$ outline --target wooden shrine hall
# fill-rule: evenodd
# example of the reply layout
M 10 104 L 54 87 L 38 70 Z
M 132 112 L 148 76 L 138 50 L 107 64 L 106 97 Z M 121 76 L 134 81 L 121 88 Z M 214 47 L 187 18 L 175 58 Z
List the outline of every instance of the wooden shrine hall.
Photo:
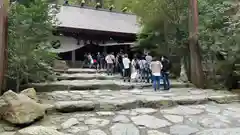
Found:
M 130 47 L 133 45 L 136 40 L 136 35 L 140 28 L 138 24 L 136 15 L 126 13 L 110 11 L 106 9 L 96 9 L 87 7 L 67 6 L 61 6 L 60 11 L 57 15 L 57 18 L 59 22 L 57 29 L 54 33 L 57 37 L 57 41 L 54 41 L 53 49 L 51 51 L 59 54 L 59 56 L 62 60 L 71 61 L 71 63 L 75 63 L 77 61 L 83 61 L 85 53 L 90 53 L 95 54 L 98 52 L 103 52 L 108 53 L 113 52 L 117 53 L 121 50 L 131 55 Z

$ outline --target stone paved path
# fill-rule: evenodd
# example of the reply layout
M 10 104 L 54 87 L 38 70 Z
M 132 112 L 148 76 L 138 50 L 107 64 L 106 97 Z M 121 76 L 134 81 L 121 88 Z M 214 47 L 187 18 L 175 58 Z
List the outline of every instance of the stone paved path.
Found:
M 239 96 L 235 94 L 225 91 L 203 90 L 194 88 L 189 85 L 173 80 L 172 82 L 175 87 L 169 91 L 160 91 L 154 92 L 151 88 L 151 84 L 127 83 L 122 82 L 119 77 L 108 77 L 101 70 L 101 74 L 96 74 L 96 71 L 91 69 L 70 69 L 66 72 L 60 74 L 60 81 L 49 83 L 33 85 L 37 87 L 38 91 L 53 90 L 49 92 L 37 92 L 41 102 L 50 105 L 47 114 L 43 119 L 31 126 L 40 125 L 53 128 L 67 135 L 240 135 L 240 105 L 237 101 L 239 100 Z M 19 129 L 0 120 L 0 135 L 12 135 Z M 43 89 L 47 86 L 52 89 Z M 116 86 L 120 86 L 115 90 Z
M 98 110 L 105 111 L 127 109 L 131 109 L 139 107 L 146 107 L 159 108 L 172 106 L 180 104 L 180 105 L 187 104 L 202 104 L 210 101 L 214 101 L 220 103 L 227 103 L 239 100 L 239 96 L 226 91 L 203 90 L 192 88 L 174 88 L 170 92 L 166 91 L 159 91 L 155 92 L 151 89 L 144 89 L 122 90 L 118 91 L 106 90 L 79 91 L 61 91 L 47 92 L 37 93 L 43 103 L 50 104 L 54 105 L 54 108 L 62 112 L 70 112 L 82 110 Z
M 170 108 L 163 109 L 143 108 L 138 108 L 129 110 L 111 111 L 82 112 L 68 113 L 56 113 L 48 114 L 45 118 L 34 125 L 40 125 L 57 129 L 61 132 L 65 133 L 65 135 L 240 135 L 240 119 L 240 103 L 223 104 L 209 103 L 202 105 L 193 105 L 177 106 Z M 8 131 L 8 132 L 17 130 L 18 129 L 4 123 L 0 123 L 0 135 L 4 131 Z

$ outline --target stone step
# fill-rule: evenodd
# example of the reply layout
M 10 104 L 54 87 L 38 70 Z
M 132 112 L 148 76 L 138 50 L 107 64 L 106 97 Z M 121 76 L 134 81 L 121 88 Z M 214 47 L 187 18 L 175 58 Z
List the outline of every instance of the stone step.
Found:
M 48 91 L 67 90 L 93 90 L 102 89 L 117 90 L 132 89 L 137 88 L 141 89 L 144 88 L 148 88 L 152 87 L 152 84 L 150 83 L 132 83 L 124 82 L 121 80 L 64 80 L 60 81 L 45 83 L 38 83 L 26 85 L 21 88 L 23 88 L 32 87 L 41 92 L 42 91 Z M 170 81 L 172 89 L 173 88 L 178 88 L 193 87 L 193 85 L 191 84 L 179 82 L 175 80 L 172 80 Z
M 61 74 L 57 77 L 59 81 L 60 80 L 95 80 L 93 79 L 100 80 L 106 80 L 121 79 L 121 76 L 119 75 L 108 76 L 107 74 L 101 73 L 93 74 L 83 73 L 79 73 L 69 74 L 63 73 Z
M 100 80 L 119 80 L 123 78 L 118 74 L 115 74 L 111 76 L 109 76 L 105 73 L 91 73 L 93 74 L 85 73 L 71 73 L 73 74 L 65 73 L 61 73 L 57 78 L 57 80 L 95 80 L 93 79 Z M 175 78 L 171 76 L 170 78 L 173 79 Z
M 55 69 L 54 71 L 58 73 L 66 73 L 70 74 L 79 73 L 84 73 L 93 74 L 97 73 L 97 69 L 96 71 L 96 69 L 92 69 L 86 68 L 87 69 L 83 68 L 70 68 L 66 70 Z M 99 70 L 98 72 L 100 73 L 103 73 L 107 71 L 104 69 L 103 70 Z
M 105 90 L 83 91 L 64 91 L 44 92 L 38 93 L 39 99 L 41 99 L 41 102 L 45 104 L 51 104 L 53 105 L 51 109 L 53 111 L 65 112 L 88 111 L 115 111 L 128 109 L 132 109 L 141 107 L 158 108 L 164 108 L 173 106 L 178 105 L 187 105 L 204 104 L 208 102 L 212 102 L 212 101 L 223 104 L 239 101 L 239 95 L 235 94 L 225 91 L 203 90 L 190 88 L 186 88 L 176 89 L 174 88 L 170 91 L 161 91 L 155 92 L 149 89 L 147 91 L 146 89 L 142 90 L 137 89 L 133 90 L 125 90 L 117 91 Z

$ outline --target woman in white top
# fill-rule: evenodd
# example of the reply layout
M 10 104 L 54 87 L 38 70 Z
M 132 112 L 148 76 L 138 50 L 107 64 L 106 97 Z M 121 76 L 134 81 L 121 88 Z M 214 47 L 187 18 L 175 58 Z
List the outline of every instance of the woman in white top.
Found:
M 124 83 L 126 79 L 127 80 L 129 81 L 127 82 L 130 82 L 131 72 L 130 67 L 131 61 L 129 59 L 127 54 L 125 54 L 123 60 L 122 60 L 124 68 Z
M 154 59 L 151 63 L 150 67 L 152 72 L 153 86 L 153 87 L 156 92 L 157 88 L 159 91 L 160 87 L 161 72 L 163 66 L 162 65 L 162 64 L 158 59 L 154 58 Z
M 134 56 L 133 60 L 132 58 L 131 66 L 132 64 L 131 69 L 131 73 L 132 73 L 131 75 L 131 79 L 137 82 L 139 78 L 138 79 L 139 75 L 139 67 L 140 69 L 139 65 L 138 60 L 136 56 Z
M 93 63 L 93 59 L 91 54 L 89 52 L 88 56 L 89 64 L 89 68 L 92 68 Z

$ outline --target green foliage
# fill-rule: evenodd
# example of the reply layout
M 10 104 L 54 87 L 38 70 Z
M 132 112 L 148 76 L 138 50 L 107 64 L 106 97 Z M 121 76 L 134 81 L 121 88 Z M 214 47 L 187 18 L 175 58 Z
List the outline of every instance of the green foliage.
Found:
M 158 1 L 156 0 L 152 2 L 148 0 L 141 0 L 136 2 L 134 7 L 134 12 L 140 17 L 143 28 L 141 32 L 138 37 L 139 45 L 139 49 L 150 49 L 150 52 L 157 55 L 177 55 L 179 56 L 183 54 L 183 52 L 187 46 L 183 43 L 186 42 L 187 36 L 187 26 L 185 22 L 187 21 L 187 11 L 186 7 L 188 3 L 184 1 L 174 0 L 168 0 Z M 146 36 L 140 36 L 144 34 Z
M 236 7 L 234 3 L 226 2 L 223 0 L 210 0 L 208 1 L 202 2 L 199 7 L 201 12 L 200 13 L 200 39 L 202 46 L 203 50 L 207 54 L 210 50 L 212 54 L 216 54 L 218 52 L 224 52 L 227 54 L 226 57 L 227 60 L 233 61 L 240 57 L 240 47 L 239 45 L 240 41 L 239 39 L 240 35 L 239 30 L 240 23 L 238 14 L 235 10 L 237 9 L 238 12 L 238 7 Z
M 51 73 L 50 66 L 56 58 L 55 54 L 49 52 L 48 49 L 51 48 L 50 42 L 52 39 L 52 32 L 53 28 L 52 24 L 54 24 L 55 20 L 54 12 L 51 17 L 48 13 L 50 12 L 48 4 L 43 0 L 36 0 L 32 3 L 26 3 L 30 6 L 27 7 L 21 4 L 17 3 L 11 5 L 9 13 L 9 28 L 8 35 L 9 33 L 8 51 L 9 57 L 8 55 L 9 60 L 8 67 L 8 72 L 7 77 L 8 75 L 9 80 L 14 80 L 17 85 L 16 89 L 19 89 L 20 84 L 29 82 L 35 82 L 44 81 L 48 78 Z
M 220 0 L 206 0 L 199 3 L 200 16 L 200 24 L 199 28 L 200 28 L 199 34 L 200 38 L 200 42 L 205 65 L 211 65 L 205 67 L 207 71 L 211 71 L 208 76 L 211 81 L 207 81 L 211 84 L 208 85 L 217 84 L 220 82 L 224 85 L 228 83 L 229 79 L 233 71 L 233 66 L 235 61 L 240 58 L 240 47 L 239 43 L 240 33 L 239 29 L 240 23 L 238 13 L 239 8 L 237 4 L 230 1 Z M 224 58 L 219 59 L 219 55 Z
M 199 7 L 199 41 L 206 72 L 209 80 L 214 80 L 212 84 L 216 84 L 221 81 L 223 85 L 232 71 L 233 62 L 240 58 L 240 44 L 239 25 L 240 27 L 239 9 L 238 4 L 234 3 L 230 0 L 202 0 L 198 1 Z M 188 57 L 188 51 L 187 47 L 188 43 L 188 5 L 189 7 L 188 1 L 170 0 L 160 0 L 162 1 L 154 0 L 139 0 L 134 3 L 133 10 L 140 18 L 143 28 L 141 32 L 138 36 L 139 45 L 139 49 L 148 49 L 158 56 L 158 53 L 163 54 L 173 55 L 181 57 Z M 224 54 L 225 60 L 221 61 L 216 57 L 218 53 Z M 157 35 L 154 33 L 160 33 Z M 223 78 L 220 81 L 219 78 Z

